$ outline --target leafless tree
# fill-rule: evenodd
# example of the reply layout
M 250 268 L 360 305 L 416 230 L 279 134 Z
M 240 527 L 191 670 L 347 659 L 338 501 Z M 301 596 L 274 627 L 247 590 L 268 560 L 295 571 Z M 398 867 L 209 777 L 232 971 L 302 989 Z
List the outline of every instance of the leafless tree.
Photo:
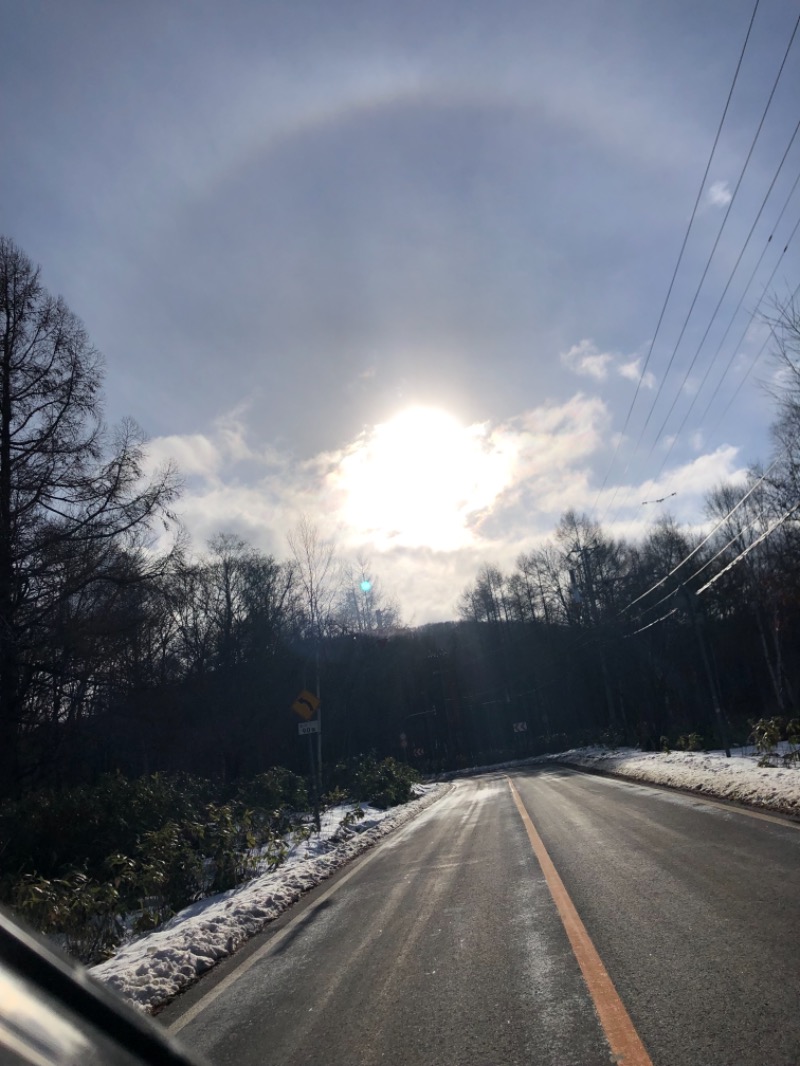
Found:
M 28 714 L 31 706 L 41 706 L 54 658 L 50 640 L 90 586 L 138 581 L 147 570 L 147 543 L 154 520 L 170 520 L 169 508 L 179 491 L 175 471 L 168 466 L 148 480 L 144 476 L 144 436 L 130 420 L 109 435 L 102 416 L 103 362 L 78 318 L 43 286 L 38 269 L 9 238 L 0 238 L 0 781 L 10 788 L 20 775 L 19 752 L 23 731 L 37 727 Z

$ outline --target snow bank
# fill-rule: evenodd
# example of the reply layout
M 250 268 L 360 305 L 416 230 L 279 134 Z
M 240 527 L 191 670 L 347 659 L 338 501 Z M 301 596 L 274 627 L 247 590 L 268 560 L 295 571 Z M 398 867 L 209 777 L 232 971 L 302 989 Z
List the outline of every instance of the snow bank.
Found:
M 169 1001 L 222 958 L 229 955 L 308 891 L 351 859 L 412 818 L 450 788 L 445 783 L 416 786 L 421 798 L 387 812 L 365 807 L 365 818 L 346 830 L 339 829 L 344 809 L 327 813 L 320 834 L 295 847 L 286 863 L 275 872 L 265 873 L 235 890 L 202 901 L 183 910 L 162 928 L 123 946 L 114 958 L 93 968 L 92 973 L 141 1009 L 151 1011 Z M 758 756 L 737 749 L 728 760 L 722 752 L 696 753 L 643 753 L 634 749 L 594 748 L 573 749 L 565 752 L 460 771 L 446 777 L 544 764 L 562 764 L 605 772 L 640 781 L 671 786 L 800 818 L 800 767 L 758 767 Z
M 694 791 L 709 796 L 742 803 L 800 818 L 800 765 L 758 767 L 758 756 L 734 748 L 729 760 L 722 751 L 691 753 L 644 753 L 634 749 L 581 748 L 532 760 L 554 762 L 606 772 L 632 779 Z
M 795 817 L 800 818 L 800 764 L 759 767 L 759 755 L 746 749 L 734 748 L 729 759 L 722 751 L 698 752 L 645 753 L 633 748 L 611 749 L 596 746 L 572 749 L 567 751 L 471 768 L 442 775 L 444 780 L 484 772 L 507 770 L 552 763 L 598 771 L 633 779 L 645 783 L 658 784 L 700 793 L 709 797 L 732 801 Z M 780 744 L 778 754 L 785 753 L 789 746 Z
M 339 827 L 346 809 L 326 813 L 319 835 L 293 848 L 287 861 L 278 870 L 266 873 L 233 890 L 203 900 L 183 910 L 162 927 L 123 946 L 113 958 L 92 968 L 92 975 L 110 986 L 136 1007 L 149 1012 L 171 1000 L 218 961 L 234 952 L 243 942 L 261 930 L 310 889 L 325 880 L 339 868 L 427 807 L 450 788 L 444 784 L 414 786 L 419 798 L 386 812 L 364 805 L 365 817 L 344 830 Z

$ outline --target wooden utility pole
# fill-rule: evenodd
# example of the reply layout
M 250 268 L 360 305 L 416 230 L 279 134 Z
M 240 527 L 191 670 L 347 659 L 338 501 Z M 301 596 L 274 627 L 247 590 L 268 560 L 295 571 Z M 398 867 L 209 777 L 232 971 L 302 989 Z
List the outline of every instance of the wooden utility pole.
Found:
M 720 741 L 727 757 L 730 758 L 730 746 L 726 721 L 722 709 L 715 678 L 712 669 L 703 627 L 698 616 L 695 600 L 695 595 L 685 585 L 681 587 L 681 592 L 686 603 L 691 620 L 698 642 L 711 695 L 715 718 Z

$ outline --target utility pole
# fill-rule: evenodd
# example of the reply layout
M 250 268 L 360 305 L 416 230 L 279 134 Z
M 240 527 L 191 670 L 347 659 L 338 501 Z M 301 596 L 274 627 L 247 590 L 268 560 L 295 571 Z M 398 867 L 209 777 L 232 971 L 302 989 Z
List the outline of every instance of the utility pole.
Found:
M 315 659 L 316 677 L 316 694 L 319 704 L 317 711 L 318 728 L 317 737 L 317 804 L 315 814 L 318 834 L 321 830 L 320 823 L 320 806 L 322 795 L 322 752 L 321 748 L 322 742 L 321 716 L 322 708 L 320 674 L 320 662 L 319 637 L 318 633 Z
M 582 572 L 586 589 L 590 624 L 599 630 L 599 622 L 597 604 L 590 557 L 590 549 L 586 546 L 576 542 L 575 546 L 567 555 L 579 554 L 581 560 Z M 598 634 L 597 639 L 600 663 L 609 719 L 610 728 L 615 731 L 617 727 L 617 716 L 611 690 L 607 664 L 602 640 Z
M 695 600 L 695 594 L 691 592 L 685 584 L 681 588 L 681 593 L 687 607 L 698 642 L 711 695 L 713 708 L 720 741 L 727 757 L 731 758 L 727 726 L 721 705 L 716 683 L 712 669 L 703 627 L 698 616 Z

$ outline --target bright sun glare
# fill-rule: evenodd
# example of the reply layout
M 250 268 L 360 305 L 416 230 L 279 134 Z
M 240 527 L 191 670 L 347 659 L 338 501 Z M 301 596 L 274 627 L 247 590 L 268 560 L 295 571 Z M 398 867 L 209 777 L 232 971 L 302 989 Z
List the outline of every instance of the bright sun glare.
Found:
M 489 507 L 508 482 L 508 457 L 487 435 L 484 425 L 465 427 L 449 414 L 436 408 L 412 407 L 376 427 L 353 447 L 341 463 L 337 480 L 345 492 L 344 519 L 354 529 L 373 538 L 377 546 L 428 547 L 435 550 L 453 550 L 470 542 L 469 519 Z

